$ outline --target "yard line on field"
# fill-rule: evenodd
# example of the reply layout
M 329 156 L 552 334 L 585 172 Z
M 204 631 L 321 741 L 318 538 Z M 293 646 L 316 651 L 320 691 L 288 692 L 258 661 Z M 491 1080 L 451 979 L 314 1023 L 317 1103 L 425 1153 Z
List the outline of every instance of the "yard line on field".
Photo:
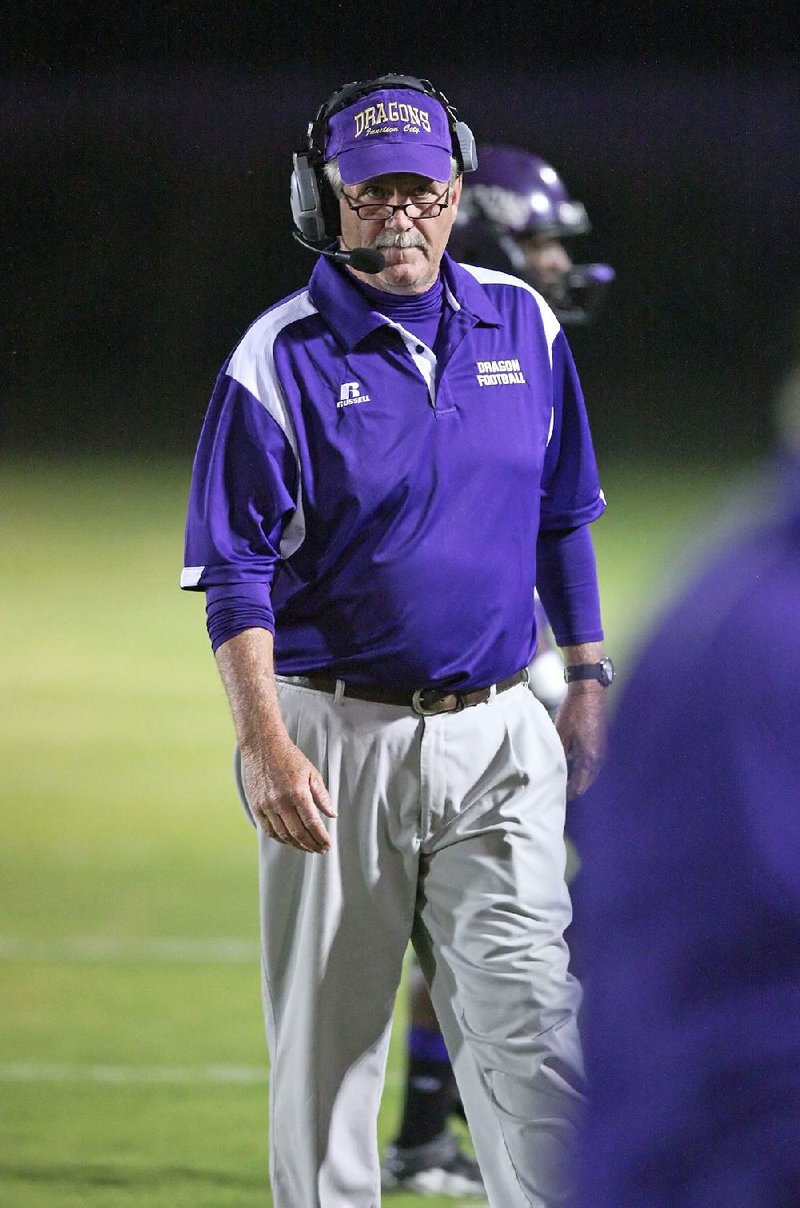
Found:
M 268 1077 L 268 1066 L 231 1066 L 227 1065 L 189 1066 L 144 1066 L 90 1065 L 55 1063 L 0 1063 L 0 1083 L 87 1083 L 113 1085 L 152 1084 L 186 1085 L 216 1084 L 221 1085 L 255 1085 L 266 1084 Z M 390 1074 L 385 1081 L 389 1090 L 397 1090 L 404 1080 L 398 1075 Z
M 0 1082 L 97 1083 L 117 1085 L 144 1084 L 227 1084 L 234 1085 L 267 1084 L 268 1072 L 266 1066 L 239 1066 L 213 1065 L 197 1067 L 175 1066 L 132 1066 L 20 1063 L 0 1063 Z
M 0 959 L 35 961 L 106 962 L 177 962 L 201 964 L 250 964 L 259 960 L 259 945 L 257 940 L 238 938 L 167 937 L 157 938 L 125 939 L 97 936 L 68 937 L 55 940 L 42 940 L 0 935 Z

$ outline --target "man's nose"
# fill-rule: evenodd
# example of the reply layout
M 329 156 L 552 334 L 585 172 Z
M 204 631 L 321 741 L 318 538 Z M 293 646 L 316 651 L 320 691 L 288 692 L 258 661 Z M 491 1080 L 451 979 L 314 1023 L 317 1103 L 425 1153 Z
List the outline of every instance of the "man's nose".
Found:
M 386 225 L 399 231 L 405 231 L 413 228 L 413 221 L 402 209 L 396 209 L 390 218 L 386 220 Z

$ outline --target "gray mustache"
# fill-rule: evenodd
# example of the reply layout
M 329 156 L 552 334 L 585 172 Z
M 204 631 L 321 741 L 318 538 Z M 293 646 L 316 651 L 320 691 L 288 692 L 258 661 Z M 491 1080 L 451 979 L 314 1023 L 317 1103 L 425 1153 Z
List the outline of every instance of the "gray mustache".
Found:
M 378 235 L 373 244 L 375 248 L 391 248 L 406 249 L 416 247 L 425 248 L 425 240 L 417 231 L 396 232 L 386 231 Z

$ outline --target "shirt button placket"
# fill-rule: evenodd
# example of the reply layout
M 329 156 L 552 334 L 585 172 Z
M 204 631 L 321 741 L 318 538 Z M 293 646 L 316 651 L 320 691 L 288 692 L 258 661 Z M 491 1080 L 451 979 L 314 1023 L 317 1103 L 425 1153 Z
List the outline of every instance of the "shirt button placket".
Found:
M 432 407 L 436 410 L 435 378 L 436 368 L 436 356 L 423 345 L 417 344 L 412 355 L 426 382 Z

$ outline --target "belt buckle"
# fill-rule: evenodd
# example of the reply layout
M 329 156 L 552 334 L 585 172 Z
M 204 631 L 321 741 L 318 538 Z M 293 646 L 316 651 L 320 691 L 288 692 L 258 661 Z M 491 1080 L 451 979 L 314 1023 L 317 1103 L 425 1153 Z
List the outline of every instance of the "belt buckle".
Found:
M 460 711 L 465 706 L 460 694 L 452 692 L 443 692 L 434 688 L 424 688 L 415 690 L 412 695 L 412 709 L 416 714 L 424 717 L 438 715 L 442 713 Z M 445 696 L 455 696 L 455 704 L 449 708 L 443 708 L 431 707 L 425 704 L 423 698 L 427 694 L 434 694 L 438 699 L 437 703 L 440 704 Z
M 422 699 L 424 694 L 430 692 L 430 689 L 416 689 L 412 695 L 412 709 L 418 716 L 434 716 L 439 710 L 427 708 Z

